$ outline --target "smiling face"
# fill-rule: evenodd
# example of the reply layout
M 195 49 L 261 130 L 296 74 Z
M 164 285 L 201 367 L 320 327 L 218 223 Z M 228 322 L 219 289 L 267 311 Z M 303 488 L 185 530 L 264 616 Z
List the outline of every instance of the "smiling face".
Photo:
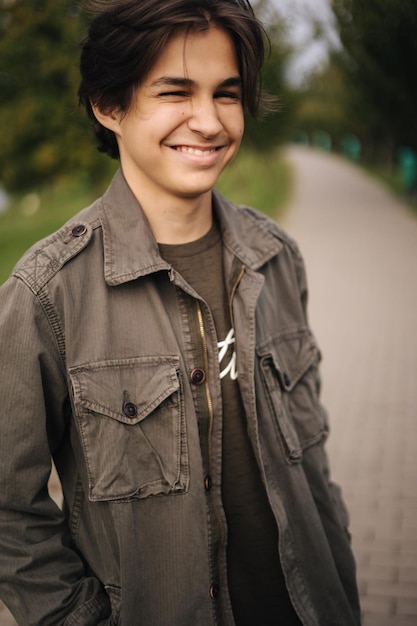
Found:
M 208 30 L 177 35 L 170 41 L 152 69 L 137 89 L 130 109 L 127 113 L 113 112 L 105 114 L 95 111 L 100 122 L 115 133 L 118 142 L 122 169 L 127 181 L 146 212 L 154 207 L 178 205 L 178 200 L 205 200 L 211 204 L 211 191 L 222 171 L 238 151 L 244 128 L 241 94 L 241 83 L 235 49 L 231 37 L 224 31 L 212 25 Z

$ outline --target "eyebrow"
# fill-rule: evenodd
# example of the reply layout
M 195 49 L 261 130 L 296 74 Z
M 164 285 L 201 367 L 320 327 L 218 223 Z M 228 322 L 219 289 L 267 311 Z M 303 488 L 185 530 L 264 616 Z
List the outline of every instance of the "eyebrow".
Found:
M 149 87 L 154 88 L 162 87 L 166 86 L 189 87 L 196 87 L 197 83 L 193 80 L 189 78 L 185 77 L 177 77 L 163 76 L 150 83 Z M 242 81 L 239 76 L 235 76 L 226 79 L 217 85 L 217 89 L 225 88 L 230 87 L 235 87 L 242 88 Z

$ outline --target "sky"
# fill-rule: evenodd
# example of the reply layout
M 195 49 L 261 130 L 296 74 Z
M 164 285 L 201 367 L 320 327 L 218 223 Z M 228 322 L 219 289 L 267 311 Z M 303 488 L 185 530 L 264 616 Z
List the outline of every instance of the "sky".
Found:
M 283 17 L 288 26 L 288 30 L 291 42 L 298 49 L 288 70 L 288 79 L 295 84 L 300 84 L 305 76 L 327 59 L 328 44 L 337 47 L 339 42 L 334 23 L 334 19 L 330 4 L 331 0 L 269 0 L 270 5 Z M 322 41 L 313 41 L 315 28 L 318 21 L 328 42 Z

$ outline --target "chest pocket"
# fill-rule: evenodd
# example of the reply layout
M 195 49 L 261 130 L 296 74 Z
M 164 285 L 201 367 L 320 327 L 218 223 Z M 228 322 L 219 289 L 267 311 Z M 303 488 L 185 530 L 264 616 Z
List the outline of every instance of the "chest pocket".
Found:
M 70 369 L 75 416 L 82 445 L 88 477 L 89 498 L 94 501 L 145 498 L 152 495 L 165 495 L 185 492 L 188 488 L 188 457 L 183 399 L 178 356 L 156 357 L 152 356 L 100 362 Z
M 304 328 L 297 328 L 275 336 L 257 348 L 262 380 L 265 387 L 269 408 L 283 442 L 287 458 L 290 463 L 301 462 L 303 450 L 322 440 L 327 434 L 327 421 L 325 412 L 319 401 L 319 393 L 320 383 L 318 371 L 320 352 L 309 331 Z

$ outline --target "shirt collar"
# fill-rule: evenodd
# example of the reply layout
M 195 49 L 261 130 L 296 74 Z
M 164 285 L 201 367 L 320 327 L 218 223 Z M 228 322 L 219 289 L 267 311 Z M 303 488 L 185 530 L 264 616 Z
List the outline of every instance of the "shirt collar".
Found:
M 127 183 L 120 168 L 99 204 L 99 215 L 103 231 L 105 275 L 106 282 L 110 285 L 117 285 L 156 272 L 169 270 L 170 266 L 161 256 L 147 219 L 141 207 Z M 266 219 L 251 209 L 244 207 L 238 207 L 213 191 L 213 208 L 218 216 L 224 243 L 244 264 L 256 270 L 281 250 L 282 244 L 266 225 Z

